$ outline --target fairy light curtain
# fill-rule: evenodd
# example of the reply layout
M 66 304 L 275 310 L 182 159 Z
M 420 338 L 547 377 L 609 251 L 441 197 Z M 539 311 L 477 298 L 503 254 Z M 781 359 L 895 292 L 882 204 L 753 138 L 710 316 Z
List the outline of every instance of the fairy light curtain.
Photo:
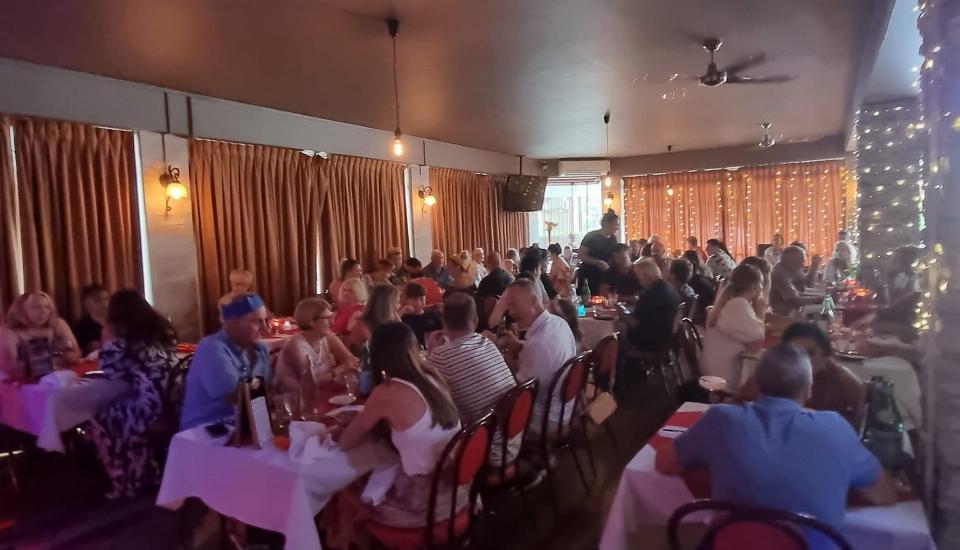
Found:
M 836 160 L 745 168 L 656 175 L 624 178 L 624 207 L 626 236 L 631 239 L 659 235 L 670 251 L 684 250 L 687 236 L 696 235 L 702 244 L 709 238 L 721 238 L 738 259 L 754 254 L 759 243 L 769 243 L 774 232 L 782 233 L 786 242 L 802 241 L 810 253 L 828 255 L 833 247 L 837 230 L 854 226 L 856 215 L 856 184 L 852 173 L 848 173 L 843 160 Z

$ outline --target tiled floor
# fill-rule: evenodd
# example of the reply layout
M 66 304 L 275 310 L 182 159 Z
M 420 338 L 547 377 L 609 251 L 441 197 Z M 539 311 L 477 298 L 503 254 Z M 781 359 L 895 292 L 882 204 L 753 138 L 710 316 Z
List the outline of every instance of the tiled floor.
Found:
M 156 550 L 177 548 L 178 532 L 182 525 L 177 514 L 154 506 L 151 498 L 119 502 L 107 502 L 97 496 L 99 480 L 94 465 L 80 453 L 71 459 L 43 452 L 19 456 L 20 490 L 14 494 L 0 468 L 0 527 L 5 520 L 14 519 L 15 525 L 0 532 L 0 548 L 100 550 Z M 623 467 L 671 411 L 672 403 L 664 395 L 658 379 L 651 381 L 621 406 L 608 421 L 612 424 L 619 449 L 616 453 L 604 430 L 591 431 L 591 442 L 597 461 L 597 477 L 588 477 L 591 483 L 590 493 L 586 493 L 569 456 L 565 455 L 559 464 L 557 483 L 561 513 L 559 518 L 554 517 L 548 484 L 543 483 L 531 492 L 524 505 L 515 496 L 495 503 L 493 516 L 484 521 L 475 547 L 507 550 L 545 548 L 560 550 L 596 549 L 603 522 Z M 215 515 L 200 508 L 193 534 L 194 548 L 205 550 L 219 548 L 219 522 Z M 590 476 L 585 454 L 580 448 L 581 461 Z M 260 548 L 280 547 L 276 540 Z

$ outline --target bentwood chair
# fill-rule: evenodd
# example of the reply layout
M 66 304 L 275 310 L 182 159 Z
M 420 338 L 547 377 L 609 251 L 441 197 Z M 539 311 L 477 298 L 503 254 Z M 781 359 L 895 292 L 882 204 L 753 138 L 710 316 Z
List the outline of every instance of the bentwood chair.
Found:
M 588 406 L 599 396 L 600 392 L 612 392 L 615 381 L 619 346 L 619 331 L 606 336 L 599 341 L 589 353 L 590 377 L 593 387 L 593 394 L 588 397 Z M 612 429 L 608 422 L 602 423 L 610 439 L 615 451 L 618 451 L 618 445 Z
M 514 488 L 517 471 L 519 452 L 528 429 L 539 380 L 532 379 L 506 393 L 499 401 L 494 410 L 496 432 L 500 437 L 495 437 L 490 450 L 496 444 L 499 451 L 499 461 L 488 460 L 488 472 L 485 479 L 484 490 L 491 489 L 500 492 Z M 510 453 L 510 442 L 512 441 L 518 452 Z
M 560 452 L 566 449 L 570 451 L 578 473 L 587 493 L 591 492 L 590 487 L 576 452 L 572 445 L 572 438 L 578 430 L 588 442 L 586 448 L 592 471 L 596 476 L 596 469 L 586 430 L 582 407 L 588 372 L 588 353 L 569 359 L 555 375 L 548 388 L 547 401 L 540 427 L 540 457 L 551 485 L 555 514 L 559 518 L 559 502 L 556 491 L 554 464 Z M 558 422 L 552 423 L 550 419 L 554 410 L 558 410 Z M 575 428 L 578 416 L 580 420 L 580 431 Z
M 485 469 L 494 423 L 493 413 L 488 414 L 460 431 L 447 445 L 442 452 L 432 477 L 425 527 L 419 528 L 408 528 L 396 527 L 372 521 L 366 523 L 367 530 L 374 540 L 383 547 L 409 550 L 449 545 L 466 545 L 477 514 L 476 504 L 479 487 L 478 480 Z M 458 493 L 467 490 L 469 499 L 466 506 L 459 510 L 456 506 Z M 449 488 L 449 494 L 440 494 L 441 484 Z
M 815 532 L 833 543 L 832 547 L 841 550 L 851 550 L 851 546 L 840 533 L 828 525 L 810 516 L 778 509 L 751 506 L 724 501 L 705 499 L 686 504 L 676 509 L 668 521 L 668 539 L 671 550 L 682 550 L 679 534 L 680 524 L 684 517 L 694 513 L 707 511 L 719 513 L 717 518 L 709 525 L 705 534 L 696 546 L 696 550 L 765 550 L 774 548 L 778 550 L 806 550 L 810 547 L 804 532 Z

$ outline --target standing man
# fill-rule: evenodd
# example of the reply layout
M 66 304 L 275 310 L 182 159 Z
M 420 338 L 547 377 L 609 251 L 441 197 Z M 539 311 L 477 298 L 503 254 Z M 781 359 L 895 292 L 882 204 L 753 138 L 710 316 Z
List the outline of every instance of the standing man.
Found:
M 784 241 L 782 235 L 779 233 L 775 233 L 772 238 L 772 244 L 764 251 L 763 258 L 772 266 L 776 266 L 780 261 L 784 248 Z
M 858 251 L 855 245 L 850 239 L 850 234 L 848 230 L 843 228 L 838 231 L 837 236 L 837 241 L 842 241 L 848 243 L 852 252 L 850 260 L 851 265 L 857 265 Z
M 266 331 L 267 310 L 260 296 L 254 293 L 237 294 L 227 303 L 221 306 L 222 330 L 206 337 L 199 342 L 188 373 L 180 426 L 182 430 L 232 417 L 234 413 L 235 391 L 240 383 L 249 382 L 253 391 L 262 386 L 264 380 L 270 380 L 269 354 L 265 346 L 257 341 Z
M 587 282 L 592 295 L 599 294 L 604 273 L 609 269 L 609 262 L 615 248 L 618 243 L 617 236 L 620 226 L 618 217 L 613 210 L 608 210 L 601 220 L 601 229 L 588 232 L 581 243 L 578 253 L 581 263 L 579 277 L 583 277 Z

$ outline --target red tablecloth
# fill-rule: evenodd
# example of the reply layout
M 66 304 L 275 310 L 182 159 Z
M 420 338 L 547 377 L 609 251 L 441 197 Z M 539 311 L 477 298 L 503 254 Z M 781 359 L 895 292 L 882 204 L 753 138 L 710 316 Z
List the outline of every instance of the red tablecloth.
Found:
M 711 493 L 709 473 L 707 469 L 701 468 L 702 469 L 687 470 L 682 473 L 681 476 L 691 493 L 697 498 L 709 498 Z M 666 421 L 665 425 L 690 428 L 698 420 L 705 414 L 701 411 L 688 411 L 686 412 L 676 412 Z M 652 438 L 648 441 L 649 445 L 659 452 L 666 446 L 670 444 L 671 439 L 665 438 L 655 433 Z

